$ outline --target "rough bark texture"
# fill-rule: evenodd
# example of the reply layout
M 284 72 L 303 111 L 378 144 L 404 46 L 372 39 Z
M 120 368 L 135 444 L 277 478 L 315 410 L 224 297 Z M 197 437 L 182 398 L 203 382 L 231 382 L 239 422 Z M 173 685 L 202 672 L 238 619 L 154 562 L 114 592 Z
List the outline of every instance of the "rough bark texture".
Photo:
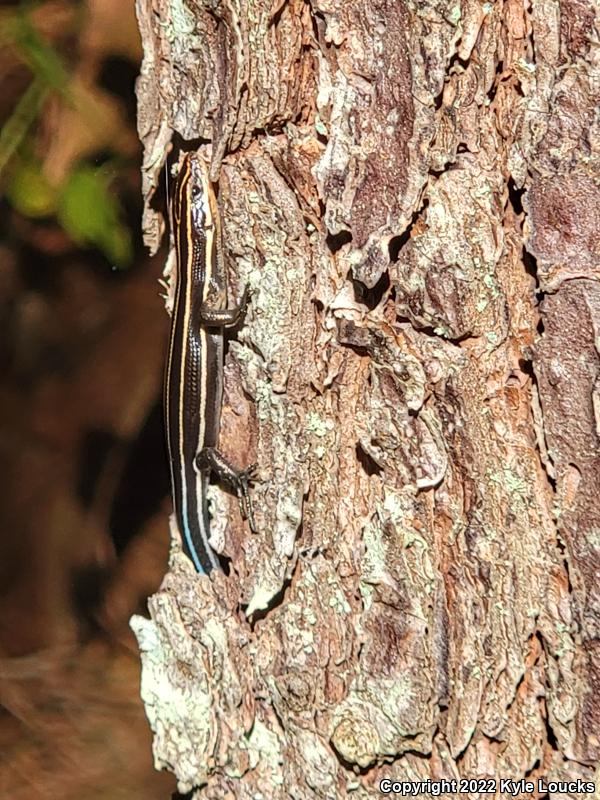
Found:
M 146 238 L 156 249 L 165 221 L 152 202 L 168 143 L 200 140 L 219 182 L 232 287 L 248 282 L 254 290 L 248 318 L 228 350 L 221 447 L 238 463 L 258 461 L 260 480 L 254 491 L 260 535 L 253 536 L 241 521 L 234 498 L 214 488 L 214 543 L 231 561 L 231 574 L 198 579 L 176 545 L 162 590 L 150 600 L 151 621 L 134 619 L 144 665 L 142 693 L 153 730 L 156 764 L 174 770 L 181 789 L 208 798 L 379 796 L 379 781 L 467 778 L 593 780 L 600 754 L 600 466 L 598 394 L 600 306 L 598 8 L 585 0 L 422 2 L 395 0 L 221 0 L 137 0 L 145 56 L 138 88 L 140 133 L 145 149 Z

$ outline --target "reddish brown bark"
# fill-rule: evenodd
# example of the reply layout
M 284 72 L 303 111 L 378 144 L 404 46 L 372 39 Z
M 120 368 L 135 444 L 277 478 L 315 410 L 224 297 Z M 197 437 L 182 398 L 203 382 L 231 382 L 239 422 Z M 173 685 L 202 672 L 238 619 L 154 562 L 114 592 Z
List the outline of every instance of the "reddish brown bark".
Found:
M 220 190 L 232 287 L 248 281 L 254 290 L 249 315 L 227 357 L 222 446 L 237 462 L 258 460 L 260 481 L 254 492 L 261 535 L 252 536 L 239 518 L 234 499 L 215 489 L 215 543 L 231 561 L 231 575 L 200 581 L 176 549 L 162 591 L 151 600 L 152 622 L 135 621 L 144 663 L 143 694 L 155 734 L 156 763 L 174 770 L 184 791 L 196 786 L 200 797 L 376 797 L 382 777 L 406 780 L 477 778 L 546 779 L 593 779 L 599 753 L 597 560 L 599 447 L 596 402 L 598 367 L 598 74 L 590 31 L 597 14 L 591 4 L 546 2 L 418 6 L 386 0 L 265 2 L 206 4 L 137 0 L 146 57 L 138 89 L 147 209 L 145 223 L 148 244 L 156 248 L 164 220 L 151 203 L 167 144 L 202 141 Z

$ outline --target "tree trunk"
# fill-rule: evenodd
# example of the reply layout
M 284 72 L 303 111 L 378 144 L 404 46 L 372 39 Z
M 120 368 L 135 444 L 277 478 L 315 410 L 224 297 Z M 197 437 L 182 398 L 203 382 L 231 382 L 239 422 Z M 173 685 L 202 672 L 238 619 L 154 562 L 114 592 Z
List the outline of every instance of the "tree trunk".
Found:
M 554 798 L 590 791 L 600 754 L 600 568 L 598 338 L 600 334 L 599 125 L 598 9 L 586 0 L 420 3 L 386 0 L 136 0 L 145 54 L 138 88 L 140 133 L 145 150 L 146 239 L 155 250 L 165 227 L 154 198 L 168 144 L 210 152 L 212 176 L 218 183 L 231 295 L 247 282 L 253 291 L 249 313 L 227 352 L 220 447 L 239 465 L 257 461 L 259 480 L 253 491 L 259 535 L 253 535 L 239 516 L 236 498 L 212 487 L 213 541 L 230 562 L 230 574 L 199 578 L 176 544 L 162 588 L 150 601 L 151 621 L 133 618 L 143 660 L 142 696 L 153 728 L 156 764 L 175 772 L 182 793 L 197 787 L 199 798 L 379 797 L 381 780 L 423 781 L 419 795 L 508 794 L 507 778 L 519 782 L 520 797 L 544 796 L 547 781 L 561 781 Z

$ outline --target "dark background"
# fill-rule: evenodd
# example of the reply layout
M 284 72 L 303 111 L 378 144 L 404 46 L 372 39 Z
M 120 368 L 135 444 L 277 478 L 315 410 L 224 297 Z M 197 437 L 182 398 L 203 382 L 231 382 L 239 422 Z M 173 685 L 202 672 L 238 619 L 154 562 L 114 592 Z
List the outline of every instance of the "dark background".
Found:
M 0 4 L 0 462 L 0 797 L 22 800 L 42 798 L 166 798 L 175 790 L 171 777 L 153 772 L 150 733 L 139 696 L 139 657 L 127 622 L 132 613 L 145 613 L 145 598 L 157 589 L 167 561 L 169 500 L 162 431 L 161 383 L 168 324 L 158 285 L 165 254 L 150 260 L 141 241 L 140 147 L 135 128 L 134 84 L 142 56 L 132 0 L 34 2 Z

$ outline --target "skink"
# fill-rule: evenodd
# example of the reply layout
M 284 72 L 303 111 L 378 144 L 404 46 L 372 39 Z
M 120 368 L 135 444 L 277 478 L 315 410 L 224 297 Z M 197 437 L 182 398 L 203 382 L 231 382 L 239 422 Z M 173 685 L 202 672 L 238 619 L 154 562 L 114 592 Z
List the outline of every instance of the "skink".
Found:
M 169 347 L 166 366 L 164 391 L 166 434 L 171 476 L 174 511 L 184 550 L 192 560 L 198 572 L 206 574 L 221 565 L 209 542 L 210 531 L 206 492 L 211 472 L 231 486 L 238 496 L 243 517 L 248 519 L 252 532 L 255 527 L 248 489 L 254 469 L 236 470 L 217 449 L 223 386 L 223 328 L 237 324 L 246 309 L 249 293 L 245 288 L 239 306 L 227 309 L 227 282 L 223 256 L 219 212 L 215 191 L 209 179 L 206 163 L 199 157 L 188 153 L 184 157 L 175 182 L 171 212 L 176 258 L 175 288 Z

